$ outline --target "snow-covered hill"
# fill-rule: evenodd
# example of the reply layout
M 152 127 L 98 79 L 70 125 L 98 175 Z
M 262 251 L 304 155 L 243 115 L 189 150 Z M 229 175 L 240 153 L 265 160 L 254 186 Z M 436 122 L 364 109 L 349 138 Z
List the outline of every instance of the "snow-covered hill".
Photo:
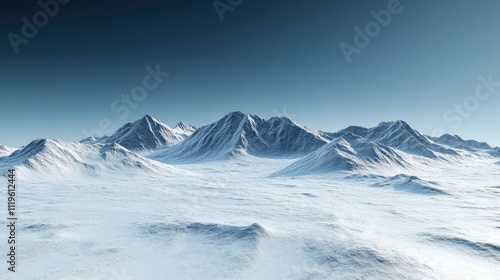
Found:
M 409 153 L 430 158 L 435 158 L 439 157 L 439 154 L 452 155 L 458 155 L 457 151 L 436 143 L 431 140 L 427 136 L 423 135 L 409 126 L 405 121 L 396 121 L 394 122 L 382 122 L 377 127 L 371 128 L 367 128 L 356 126 L 352 126 L 335 133 L 329 134 L 334 138 L 339 137 L 349 132 L 365 138 L 377 143 Z
M 500 157 L 500 148 L 492 147 L 485 143 L 472 140 L 464 140 L 457 136 L 445 135 L 438 137 L 432 137 L 421 134 L 402 121 L 384 122 L 373 128 L 366 128 L 358 126 L 351 126 L 336 133 L 327 133 L 328 137 L 334 138 L 328 145 L 298 160 L 286 168 L 272 174 L 276 176 L 290 176 L 332 172 L 337 171 L 370 171 L 377 174 L 391 174 L 395 175 L 399 172 L 418 172 L 422 170 L 445 169 L 455 168 L 459 166 L 473 166 L 475 161 L 481 162 L 490 161 L 492 157 Z
M 289 166 L 282 170 L 273 174 L 273 176 L 290 176 L 322 173 L 326 173 L 334 171 L 343 171 L 366 170 L 376 168 L 391 168 L 402 169 L 411 166 L 405 159 L 405 156 L 393 149 L 384 145 L 375 143 L 367 139 L 349 132 L 348 132 L 314 152 L 298 160 Z
M 460 137 L 456 135 L 445 134 L 439 137 L 431 137 L 431 139 L 437 143 L 459 150 L 466 151 L 472 153 L 477 153 L 486 154 L 495 157 L 500 157 L 500 147 L 493 147 L 488 144 L 484 142 L 480 142 L 473 140 L 465 140 Z
M 326 144 L 328 140 L 321 136 L 318 132 L 305 127 L 287 118 L 280 118 L 276 117 L 266 120 L 254 115 L 237 112 L 232 112 L 216 122 L 198 129 L 181 143 L 163 151 L 153 154 L 152 158 L 168 162 L 198 162 L 225 159 L 235 155 L 248 153 L 255 156 L 272 157 L 293 157 L 302 156 L 314 151 Z
M 9 155 L 17 149 L 6 146 L 0 144 L 0 157 L 8 156 Z
M 194 126 L 183 122 L 179 122 L 174 128 L 178 133 L 187 137 L 188 136 L 195 132 L 197 128 Z
M 394 189 L 408 192 L 412 193 L 432 195 L 448 194 L 448 193 L 440 189 L 437 183 L 430 181 L 423 180 L 415 176 L 411 176 L 404 174 L 398 174 L 398 175 L 391 177 L 387 179 L 382 182 L 374 183 L 373 186 L 376 187 L 393 187 Z
M 493 148 L 485 142 L 480 142 L 473 140 L 465 140 L 460 137 L 456 135 L 445 134 L 439 137 L 430 137 L 434 142 L 451 147 L 456 149 L 460 149 L 470 151 L 485 150 L 489 150 Z
M 0 158 L 0 172 L 13 167 L 23 172 L 41 174 L 47 176 L 54 176 L 72 174 L 84 174 L 95 175 L 116 172 L 124 174 L 136 173 L 151 174 L 187 174 L 187 172 L 175 167 L 164 164 L 147 159 L 133 152 L 126 149 L 117 143 L 105 144 L 96 144 L 92 145 L 75 142 L 64 142 L 56 140 L 43 139 L 39 139 L 18 150 L 6 157 Z
M 126 148 L 133 151 L 143 151 L 154 150 L 164 146 L 170 146 L 180 142 L 193 133 L 196 129 L 195 127 L 181 122 L 175 128 L 171 128 L 167 125 L 156 119 L 148 115 L 132 123 L 128 123 L 121 127 L 112 135 L 108 137 L 90 137 L 81 141 L 83 143 L 91 144 L 102 143 L 117 143 Z

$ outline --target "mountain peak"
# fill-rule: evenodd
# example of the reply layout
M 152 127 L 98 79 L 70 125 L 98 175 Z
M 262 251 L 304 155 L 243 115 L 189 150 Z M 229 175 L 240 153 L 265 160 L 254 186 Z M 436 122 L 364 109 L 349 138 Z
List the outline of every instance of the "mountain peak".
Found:
M 171 128 L 165 124 L 149 115 L 145 115 L 144 117 L 132 123 L 128 123 L 120 128 L 111 136 L 104 141 L 104 143 L 112 143 L 114 142 L 119 144 L 125 148 L 132 151 L 137 150 L 152 150 L 167 145 L 171 145 L 180 142 L 186 137 L 186 134 Z
M 173 128 L 175 129 L 179 129 L 185 132 L 194 132 L 196 129 L 196 127 L 192 125 L 188 124 L 184 122 L 180 122 Z
M 301 158 L 287 167 L 272 174 L 271 177 L 278 176 L 295 176 L 342 171 L 367 170 L 374 169 L 382 167 L 394 169 L 404 168 L 408 164 L 400 154 L 395 150 L 384 145 L 375 143 L 354 133 L 348 132 L 313 152 Z
M 423 135 L 413 128 L 406 122 L 402 120 L 396 120 L 398 121 L 380 122 L 377 127 L 370 128 L 366 128 L 358 126 L 351 126 L 336 133 L 327 134 L 331 137 L 335 138 L 340 137 L 349 132 L 370 140 L 376 143 L 382 144 L 386 146 L 398 149 L 405 152 L 431 158 L 436 158 L 439 156 L 435 152 L 455 155 L 459 154 L 453 150 L 437 144 L 431 141 L 427 136 Z
M 418 138 L 420 142 L 420 140 L 425 141 L 425 140 L 421 138 L 425 137 L 419 133 L 419 132 L 415 130 L 406 122 L 401 120 L 396 120 L 398 121 L 388 122 L 384 122 L 380 123 L 378 127 L 375 128 L 375 130 L 379 129 L 388 135 L 391 135 L 396 133 L 400 133 L 407 134 L 407 136 Z
M 103 146 L 100 150 L 101 155 L 105 155 L 108 153 L 123 153 L 121 154 L 132 153 L 125 148 L 119 144 L 115 142 L 112 143 L 108 144 L 107 144 Z
M 455 151 L 436 144 L 429 140 L 428 138 L 412 128 L 408 123 L 400 120 L 393 122 L 382 122 L 377 127 L 370 129 L 366 136 L 369 139 L 375 142 L 384 144 L 384 145 L 398 149 L 409 153 L 431 158 L 436 158 L 438 157 L 435 152 L 446 154 L 451 154 L 458 155 Z
M 335 140 L 339 139 L 337 140 L 343 139 L 349 141 L 356 141 L 361 140 L 364 138 L 352 132 L 347 132 Z
M 50 145 L 58 144 L 61 142 L 58 140 L 42 138 L 38 138 L 29 143 L 26 147 L 46 147 Z
M 396 123 L 401 127 L 407 130 L 408 131 L 416 132 L 417 131 L 413 129 L 407 122 L 400 120 L 396 121 Z
M 154 155 L 159 159 L 171 162 L 190 162 L 226 159 L 242 152 L 256 156 L 271 157 L 295 157 L 304 155 L 313 151 L 329 142 L 317 132 L 295 123 L 287 118 L 273 118 L 266 120 L 254 115 L 244 113 L 239 110 L 226 115 L 219 120 L 209 125 L 200 128 L 184 141 L 168 150 Z
M 181 121 L 181 122 L 178 123 L 175 127 L 183 128 L 189 126 L 190 126 L 190 125 Z
M 233 111 L 227 114 L 228 115 L 246 115 L 248 114 L 241 111 Z
M 244 113 L 240 111 L 233 111 L 223 117 L 221 120 L 232 120 L 236 119 L 241 120 L 249 115 L 249 114 Z
M 17 149 L 13 148 L 3 145 L 0 144 L 0 157 L 7 156 L 9 155 Z
M 472 151 L 477 149 L 482 150 L 488 150 L 493 148 L 488 144 L 484 142 L 480 142 L 473 140 L 465 140 L 459 136 L 458 135 L 444 134 L 439 137 L 431 137 L 432 140 L 440 144 L 442 144 L 450 147 L 455 148 Z
M 149 123 L 147 124 L 161 123 L 160 121 L 156 119 L 149 115 L 146 115 L 134 123 Z
M 74 142 L 63 142 L 58 140 L 44 139 L 37 139 L 6 157 L 2 157 L 2 162 L 0 164 L 0 171 L 12 166 L 30 172 L 42 172 L 45 174 L 58 175 L 67 174 L 73 176 L 76 174 L 101 174 L 101 172 L 113 172 L 115 171 L 126 172 L 121 174 L 130 174 L 130 172 L 143 172 L 161 174 L 165 174 L 169 172 L 174 172 L 178 173 L 183 171 L 179 169 L 147 159 L 135 153 L 128 150 L 117 143 L 111 143 L 104 145 L 93 145 Z
M 283 116 L 279 117 L 275 116 L 276 117 L 272 117 L 268 120 L 271 121 L 277 121 L 289 124 L 298 124 L 295 121 L 287 117 Z
M 376 127 L 387 128 L 392 128 L 396 129 L 398 128 L 402 128 L 406 130 L 414 131 L 414 129 L 406 122 L 402 120 L 398 120 L 396 121 L 380 122 L 378 126 Z

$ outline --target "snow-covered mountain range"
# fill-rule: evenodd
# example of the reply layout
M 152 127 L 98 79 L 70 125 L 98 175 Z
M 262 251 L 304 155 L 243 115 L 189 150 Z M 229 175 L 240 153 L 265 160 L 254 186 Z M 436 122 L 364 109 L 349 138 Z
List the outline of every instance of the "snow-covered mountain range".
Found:
M 472 140 L 464 140 L 460 137 L 446 134 L 440 137 L 432 137 L 424 135 L 413 129 L 405 121 L 383 122 L 373 128 L 352 126 L 334 133 L 330 133 L 313 130 L 284 117 L 274 117 L 266 120 L 255 115 L 238 112 L 232 112 L 215 122 L 197 129 L 193 126 L 182 122 L 173 128 L 148 115 L 134 122 L 126 124 L 110 136 L 87 138 L 79 142 L 65 142 L 44 139 L 36 140 L 17 150 L 0 145 L 0 168 L 4 169 L 10 166 L 21 166 L 33 170 L 58 173 L 62 170 L 122 170 L 138 169 L 157 173 L 182 171 L 167 164 L 208 162 L 229 159 L 240 156 L 297 159 L 291 165 L 281 170 L 275 170 L 273 175 L 292 176 L 341 171 L 372 170 L 379 169 L 408 170 L 420 165 L 439 165 L 445 162 L 455 164 L 469 157 L 500 157 L 500 148 L 491 146 L 486 143 Z
M 155 153 L 152 157 L 161 161 L 172 162 L 196 162 L 226 159 L 239 154 L 248 154 L 267 157 L 296 157 L 304 155 L 316 150 L 329 142 L 318 132 L 303 126 L 287 118 L 272 118 L 265 120 L 257 116 L 240 112 L 232 112 L 216 122 L 200 128 L 182 142 L 177 145 Z
M 0 157 L 6 156 L 10 155 L 14 150 L 15 152 L 15 149 L 10 147 L 6 146 L 0 144 Z
M 142 118 L 132 123 L 127 123 L 116 131 L 113 135 L 96 138 L 97 137 L 91 137 L 83 140 L 80 142 L 89 144 L 104 143 L 117 143 L 130 150 L 139 151 L 153 150 L 165 146 L 173 145 L 180 142 L 193 133 L 197 129 L 194 126 L 180 122 L 176 127 L 172 128 L 158 120 L 148 115 L 147 115 Z
M 374 279 L 497 279 L 500 271 L 499 204 L 500 148 L 450 135 L 431 137 L 420 133 L 402 121 L 384 122 L 373 128 L 352 126 L 337 132 L 315 131 L 287 118 L 265 118 L 234 111 L 213 123 L 197 129 L 183 122 L 172 128 L 149 116 L 123 126 L 112 135 L 73 142 L 45 139 L 37 139 L 18 149 L 0 146 L 0 176 L 6 176 L 6 170 L 15 166 L 19 198 L 18 210 L 23 220 L 16 228 L 22 241 L 18 279 Z M 0 279 L 9 279 L 6 272 L 0 271 Z
M 458 155 L 457 152 L 443 145 L 440 145 L 434 142 L 428 137 L 421 134 L 417 131 L 413 129 L 404 121 L 397 121 L 395 122 L 382 122 L 377 127 L 371 128 L 367 128 L 356 126 L 352 126 L 335 133 L 329 135 L 334 138 L 335 138 L 347 133 L 352 133 L 374 142 L 382 144 L 408 153 L 431 158 L 436 158 L 440 154 Z
M 317 150 L 298 160 L 294 163 L 281 171 L 273 175 L 302 175 L 320 173 L 326 173 L 336 171 L 349 171 L 365 169 L 372 167 L 400 168 L 409 167 L 410 163 L 406 160 L 404 154 L 390 147 L 373 142 L 367 139 L 349 132 L 347 132 Z
M 0 158 L 0 170 L 3 174 L 8 169 L 12 167 L 28 173 L 32 172 L 52 176 L 84 174 L 96 175 L 107 174 L 111 172 L 126 173 L 161 174 L 165 175 L 172 174 L 186 174 L 190 173 L 175 167 L 164 164 L 148 159 L 125 148 L 118 143 L 102 144 L 87 144 L 75 142 L 64 142 L 56 140 L 44 139 L 38 139 L 33 141 L 26 146 L 15 151 L 8 156 Z

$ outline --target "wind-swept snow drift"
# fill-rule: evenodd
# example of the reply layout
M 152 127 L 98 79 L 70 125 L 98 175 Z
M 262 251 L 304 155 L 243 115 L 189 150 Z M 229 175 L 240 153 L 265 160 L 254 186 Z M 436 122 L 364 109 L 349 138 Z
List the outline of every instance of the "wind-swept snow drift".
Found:
M 387 187 L 389 186 L 394 188 L 394 189 L 413 193 L 426 194 L 446 194 L 448 193 L 440 189 L 437 183 L 423 180 L 415 176 L 411 176 L 404 174 L 399 174 L 388 179 L 380 183 L 376 183 L 372 186 L 379 187 Z
M 264 227 L 257 223 L 247 226 L 240 226 L 242 227 L 228 225 L 216 224 L 191 223 L 189 224 L 154 224 L 144 225 L 144 234 L 159 235 L 166 235 L 164 236 L 183 234 L 191 234 L 204 236 L 213 239 L 218 239 L 227 242 L 247 241 L 258 242 L 260 238 L 267 236 L 269 234 Z

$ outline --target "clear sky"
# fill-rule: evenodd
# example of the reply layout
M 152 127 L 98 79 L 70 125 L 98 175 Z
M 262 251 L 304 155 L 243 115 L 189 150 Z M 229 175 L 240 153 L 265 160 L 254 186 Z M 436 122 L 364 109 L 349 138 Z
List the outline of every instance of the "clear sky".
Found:
M 99 123 L 104 119 L 103 127 L 109 130 L 149 114 L 172 126 L 181 120 L 198 126 L 211 123 L 231 111 L 239 110 L 267 118 L 277 115 L 286 115 L 311 128 L 333 132 L 350 125 L 374 126 L 383 121 L 403 119 L 422 133 L 446 132 L 500 146 L 500 131 L 496 129 L 500 119 L 500 56 L 500 2 L 496 0 L 465 1 L 401 0 L 398 6 L 395 0 L 336 1 L 284 1 L 243 0 L 238 6 L 237 0 L 220 0 L 218 9 L 231 9 L 222 14 L 222 22 L 212 0 L 186 0 L 164 1 L 157 0 L 121 1 L 73 0 L 63 6 L 43 25 L 44 16 L 38 13 L 38 33 L 28 38 L 23 35 L 24 16 L 33 24 L 33 15 L 42 10 L 37 1 L 3 0 L 0 5 L 0 64 L 0 144 L 21 147 L 36 138 L 55 138 L 65 140 L 79 140 L 85 137 L 84 132 L 99 128 Z M 147 95 L 138 96 L 147 73 L 146 65 L 154 69 L 157 65 L 170 76 L 149 79 Z M 367 25 L 372 29 L 368 44 L 355 39 L 355 26 L 364 31 Z M 381 16 L 383 25 L 370 23 L 374 20 L 372 12 L 391 11 L 391 19 Z M 357 49 L 348 62 L 340 46 L 343 42 Z M 130 96 L 133 90 L 141 102 L 122 101 L 122 95 Z M 490 74 L 492 82 L 484 87 L 477 77 L 487 80 Z M 17 35 L 17 55 L 12 44 L 12 33 Z

